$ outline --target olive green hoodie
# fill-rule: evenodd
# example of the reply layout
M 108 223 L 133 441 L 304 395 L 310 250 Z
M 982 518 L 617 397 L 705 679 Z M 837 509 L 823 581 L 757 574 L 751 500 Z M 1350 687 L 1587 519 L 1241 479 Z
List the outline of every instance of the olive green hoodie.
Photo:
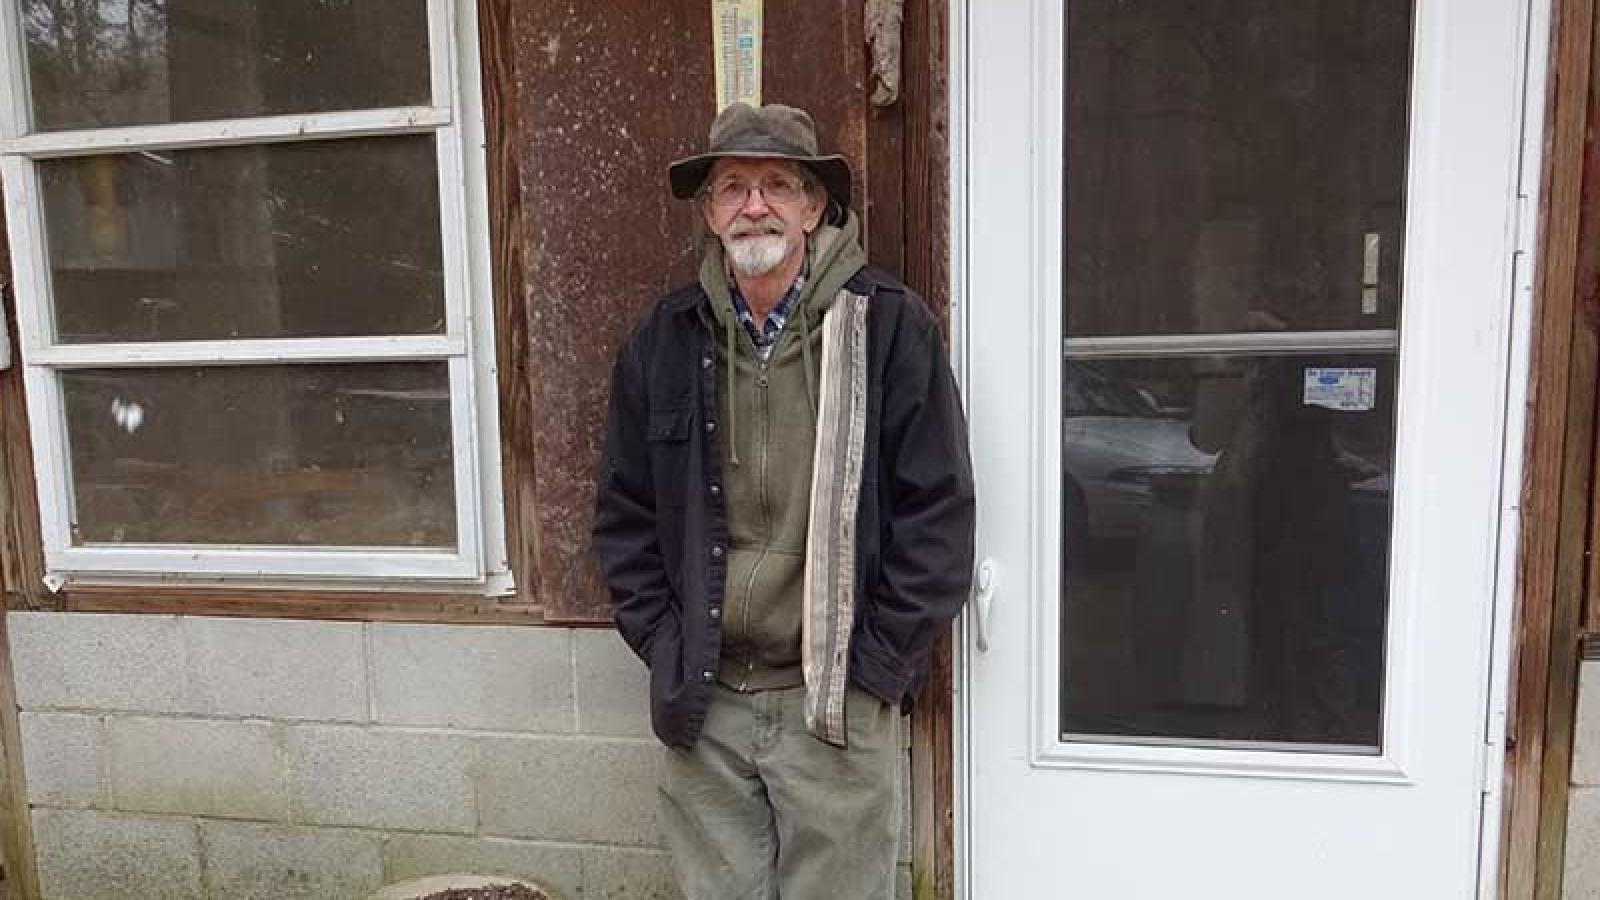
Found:
M 719 680 L 738 690 L 760 690 L 801 685 L 802 592 L 816 419 L 817 365 L 821 358 L 821 320 L 843 286 L 866 262 L 859 241 L 859 221 L 852 211 L 841 226 L 819 226 L 808 239 L 810 276 L 768 360 L 763 362 L 732 306 L 727 264 L 719 241 L 711 244 L 701 266 L 700 280 L 711 301 L 712 316 L 705 321 L 717 337 L 718 414 L 725 427 L 720 448 L 730 544 L 723 610 L 723 639 Z

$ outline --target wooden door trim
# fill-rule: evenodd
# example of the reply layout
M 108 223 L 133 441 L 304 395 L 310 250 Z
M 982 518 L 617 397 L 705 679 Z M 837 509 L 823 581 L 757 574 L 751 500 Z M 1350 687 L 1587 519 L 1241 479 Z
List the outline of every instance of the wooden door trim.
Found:
M 1586 578 L 1593 578 L 1584 557 L 1590 542 L 1596 441 L 1595 414 L 1600 357 L 1595 287 L 1600 276 L 1600 159 L 1586 137 L 1600 121 L 1595 104 L 1596 22 L 1594 0 L 1558 0 L 1553 16 L 1538 257 L 1534 305 L 1516 615 L 1506 759 L 1500 891 L 1503 900 L 1560 898 L 1578 655 L 1578 631 Z

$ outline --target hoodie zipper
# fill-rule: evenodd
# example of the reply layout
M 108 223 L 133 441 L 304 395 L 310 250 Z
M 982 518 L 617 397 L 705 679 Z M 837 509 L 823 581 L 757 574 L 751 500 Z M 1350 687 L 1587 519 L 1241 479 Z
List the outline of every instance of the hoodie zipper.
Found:
M 759 442 L 759 493 L 765 538 L 761 552 L 751 567 L 745 587 L 742 633 L 748 641 L 750 633 L 750 614 L 756 577 L 761 566 L 767 557 L 771 539 L 771 517 L 768 493 L 768 465 L 770 454 L 769 359 L 760 362 L 757 384 L 760 406 L 758 417 L 760 421 Z M 746 650 L 745 670 L 741 678 L 739 690 L 747 690 L 754 669 L 753 650 L 747 643 Z

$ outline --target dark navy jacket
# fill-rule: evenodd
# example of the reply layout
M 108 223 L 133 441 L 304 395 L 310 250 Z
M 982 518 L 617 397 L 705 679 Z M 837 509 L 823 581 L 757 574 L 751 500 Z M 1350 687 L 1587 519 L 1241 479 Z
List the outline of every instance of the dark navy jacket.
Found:
M 652 722 L 657 735 L 666 745 L 688 749 L 700 733 L 719 663 L 727 533 L 718 436 L 714 339 L 700 308 L 710 303 L 698 283 L 664 297 L 650 310 L 621 351 L 615 365 L 593 531 L 594 544 L 612 594 L 614 619 L 623 638 L 649 667 Z M 937 324 L 921 298 L 880 269 L 871 266 L 857 273 L 845 287 L 868 297 L 868 414 L 858 526 L 856 619 L 851 637 L 849 680 L 886 701 L 908 710 L 927 671 L 929 650 L 959 610 L 969 592 L 973 558 L 975 502 L 964 415 Z

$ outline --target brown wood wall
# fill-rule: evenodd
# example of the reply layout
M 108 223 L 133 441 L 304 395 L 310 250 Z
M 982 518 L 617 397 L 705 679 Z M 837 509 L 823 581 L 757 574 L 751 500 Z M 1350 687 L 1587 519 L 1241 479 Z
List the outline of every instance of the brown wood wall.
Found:
M 47 595 L 41 581 L 44 572 L 31 447 L 23 390 L 22 367 L 16 364 L 20 358 L 14 290 L 9 249 L 4 223 L 0 219 L 0 308 L 0 317 L 12 343 L 13 365 L 0 374 L 0 584 L 12 605 L 35 606 L 43 604 Z
M 496 213 L 503 428 L 507 453 L 507 500 L 519 602 L 542 609 L 547 621 L 596 622 L 606 619 L 605 595 L 587 545 L 593 484 L 610 363 L 635 320 L 653 299 L 694 277 L 698 251 L 691 205 L 669 198 L 664 171 L 670 160 L 701 150 L 714 112 L 709 4 L 701 0 L 650 3 L 532 4 L 482 0 Z M 943 175 L 935 177 L 931 107 L 929 1 L 909 3 L 906 14 L 920 52 L 898 104 L 881 109 L 870 106 L 862 3 L 857 0 L 770 0 L 765 5 L 763 100 L 800 106 L 813 113 L 822 147 L 846 154 L 856 174 L 856 207 L 866 215 L 869 251 L 877 263 L 899 270 L 914 259 L 913 287 L 942 286 L 944 246 L 927 227 L 937 206 L 927 190 L 943 191 Z M 906 204 L 908 174 L 917 179 L 916 207 Z

